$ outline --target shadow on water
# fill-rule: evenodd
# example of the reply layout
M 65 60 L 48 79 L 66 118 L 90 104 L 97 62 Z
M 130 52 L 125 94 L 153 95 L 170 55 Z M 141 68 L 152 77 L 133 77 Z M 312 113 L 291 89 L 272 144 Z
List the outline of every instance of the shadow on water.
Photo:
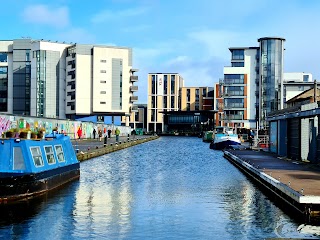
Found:
M 0 204 L 0 227 L 2 227 L 14 224 L 18 224 L 30 219 L 34 218 L 36 215 L 40 214 L 42 210 L 46 208 L 47 205 L 58 200 L 62 196 L 68 194 L 72 191 L 76 192 L 75 186 L 78 185 L 78 181 L 76 180 L 59 187 L 41 195 L 33 198 L 19 201 L 19 202 L 7 204 Z

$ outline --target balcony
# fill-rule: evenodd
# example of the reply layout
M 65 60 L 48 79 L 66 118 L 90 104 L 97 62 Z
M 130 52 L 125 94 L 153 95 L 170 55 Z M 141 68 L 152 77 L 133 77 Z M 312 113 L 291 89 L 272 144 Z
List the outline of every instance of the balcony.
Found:
M 130 90 L 131 92 L 135 92 L 138 91 L 138 86 L 130 86 Z
M 134 73 L 132 72 L 138 72 L 140 70 L 136 69 L 130 69 L 130 72 Z
M 138 106 L 133 105 L 131 108 L 131 112 L 138 112 Z
M 260 82 L 258 77 L 257 79 L 256 77 L 255 82 L 258 86 Z
M 130 98 L 130 102 L 134 102 L 138 101 L 138 96 L 131 96 Z
M 130 76 L 130 81 L 133 82 L 137 82 L 138 80 L 138 76 Z

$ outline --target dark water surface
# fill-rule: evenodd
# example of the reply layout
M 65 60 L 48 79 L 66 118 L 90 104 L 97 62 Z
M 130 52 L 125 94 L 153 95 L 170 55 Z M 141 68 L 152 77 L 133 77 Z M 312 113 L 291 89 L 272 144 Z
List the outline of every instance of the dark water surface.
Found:
M 184 137 L 163 137 L 159 139 L 81 163 L 81 176 L 79 181 L 73 182 L 62 189 L 40 199 L 24 204 L 18 205 L 13 208 L 0 208 L 0 239 L 185 239 L 260 239 L 284 237 L 289 238 L 304 238 L 313 236 L 300 233 L 297 229 L 299 225 L 275 206 L 240 172 L 222 156 L 222 152 L 210 150 L 208 144 L 202 142 L 200 138 Z

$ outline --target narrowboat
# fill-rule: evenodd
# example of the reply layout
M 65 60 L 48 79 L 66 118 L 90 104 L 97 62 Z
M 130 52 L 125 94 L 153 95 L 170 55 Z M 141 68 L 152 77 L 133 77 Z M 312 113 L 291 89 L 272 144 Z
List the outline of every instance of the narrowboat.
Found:
M 214 138 L 210 144 L 210 149 L 221 150 L 227 148 L 231 146 L 237 145 L 241 145 L 241 143 L 240 139 L 238 135 L 233 133 L 233 131 L 225 128 L 223 127 L 217 127 L 214 136 Z
M 53 134 L 46 135 L 44 139 L 38 140 L 14 138 L 6 139 L 0 139 L 0 204 L 10 203 L 35 197 L 61 186 L 75 179 L 78 179 L 80 175 L 80 163 L 78 161 L 69 137 L 62 134 Z

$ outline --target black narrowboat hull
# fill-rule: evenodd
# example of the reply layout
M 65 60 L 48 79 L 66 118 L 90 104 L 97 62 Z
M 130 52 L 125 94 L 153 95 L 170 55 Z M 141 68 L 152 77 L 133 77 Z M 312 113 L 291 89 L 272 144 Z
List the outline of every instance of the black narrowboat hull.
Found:
M 67 183 L 80 177 L 80 162 L 58 168 L 37 173 L 27 174 L 23 174 L 19 173 L 15 174 L 11 173 L 0 173 L 0 204 L 12 203 L 18 201 L 35 197 L 35 196 L 43 194 L 49 191 L 59 187 Z

